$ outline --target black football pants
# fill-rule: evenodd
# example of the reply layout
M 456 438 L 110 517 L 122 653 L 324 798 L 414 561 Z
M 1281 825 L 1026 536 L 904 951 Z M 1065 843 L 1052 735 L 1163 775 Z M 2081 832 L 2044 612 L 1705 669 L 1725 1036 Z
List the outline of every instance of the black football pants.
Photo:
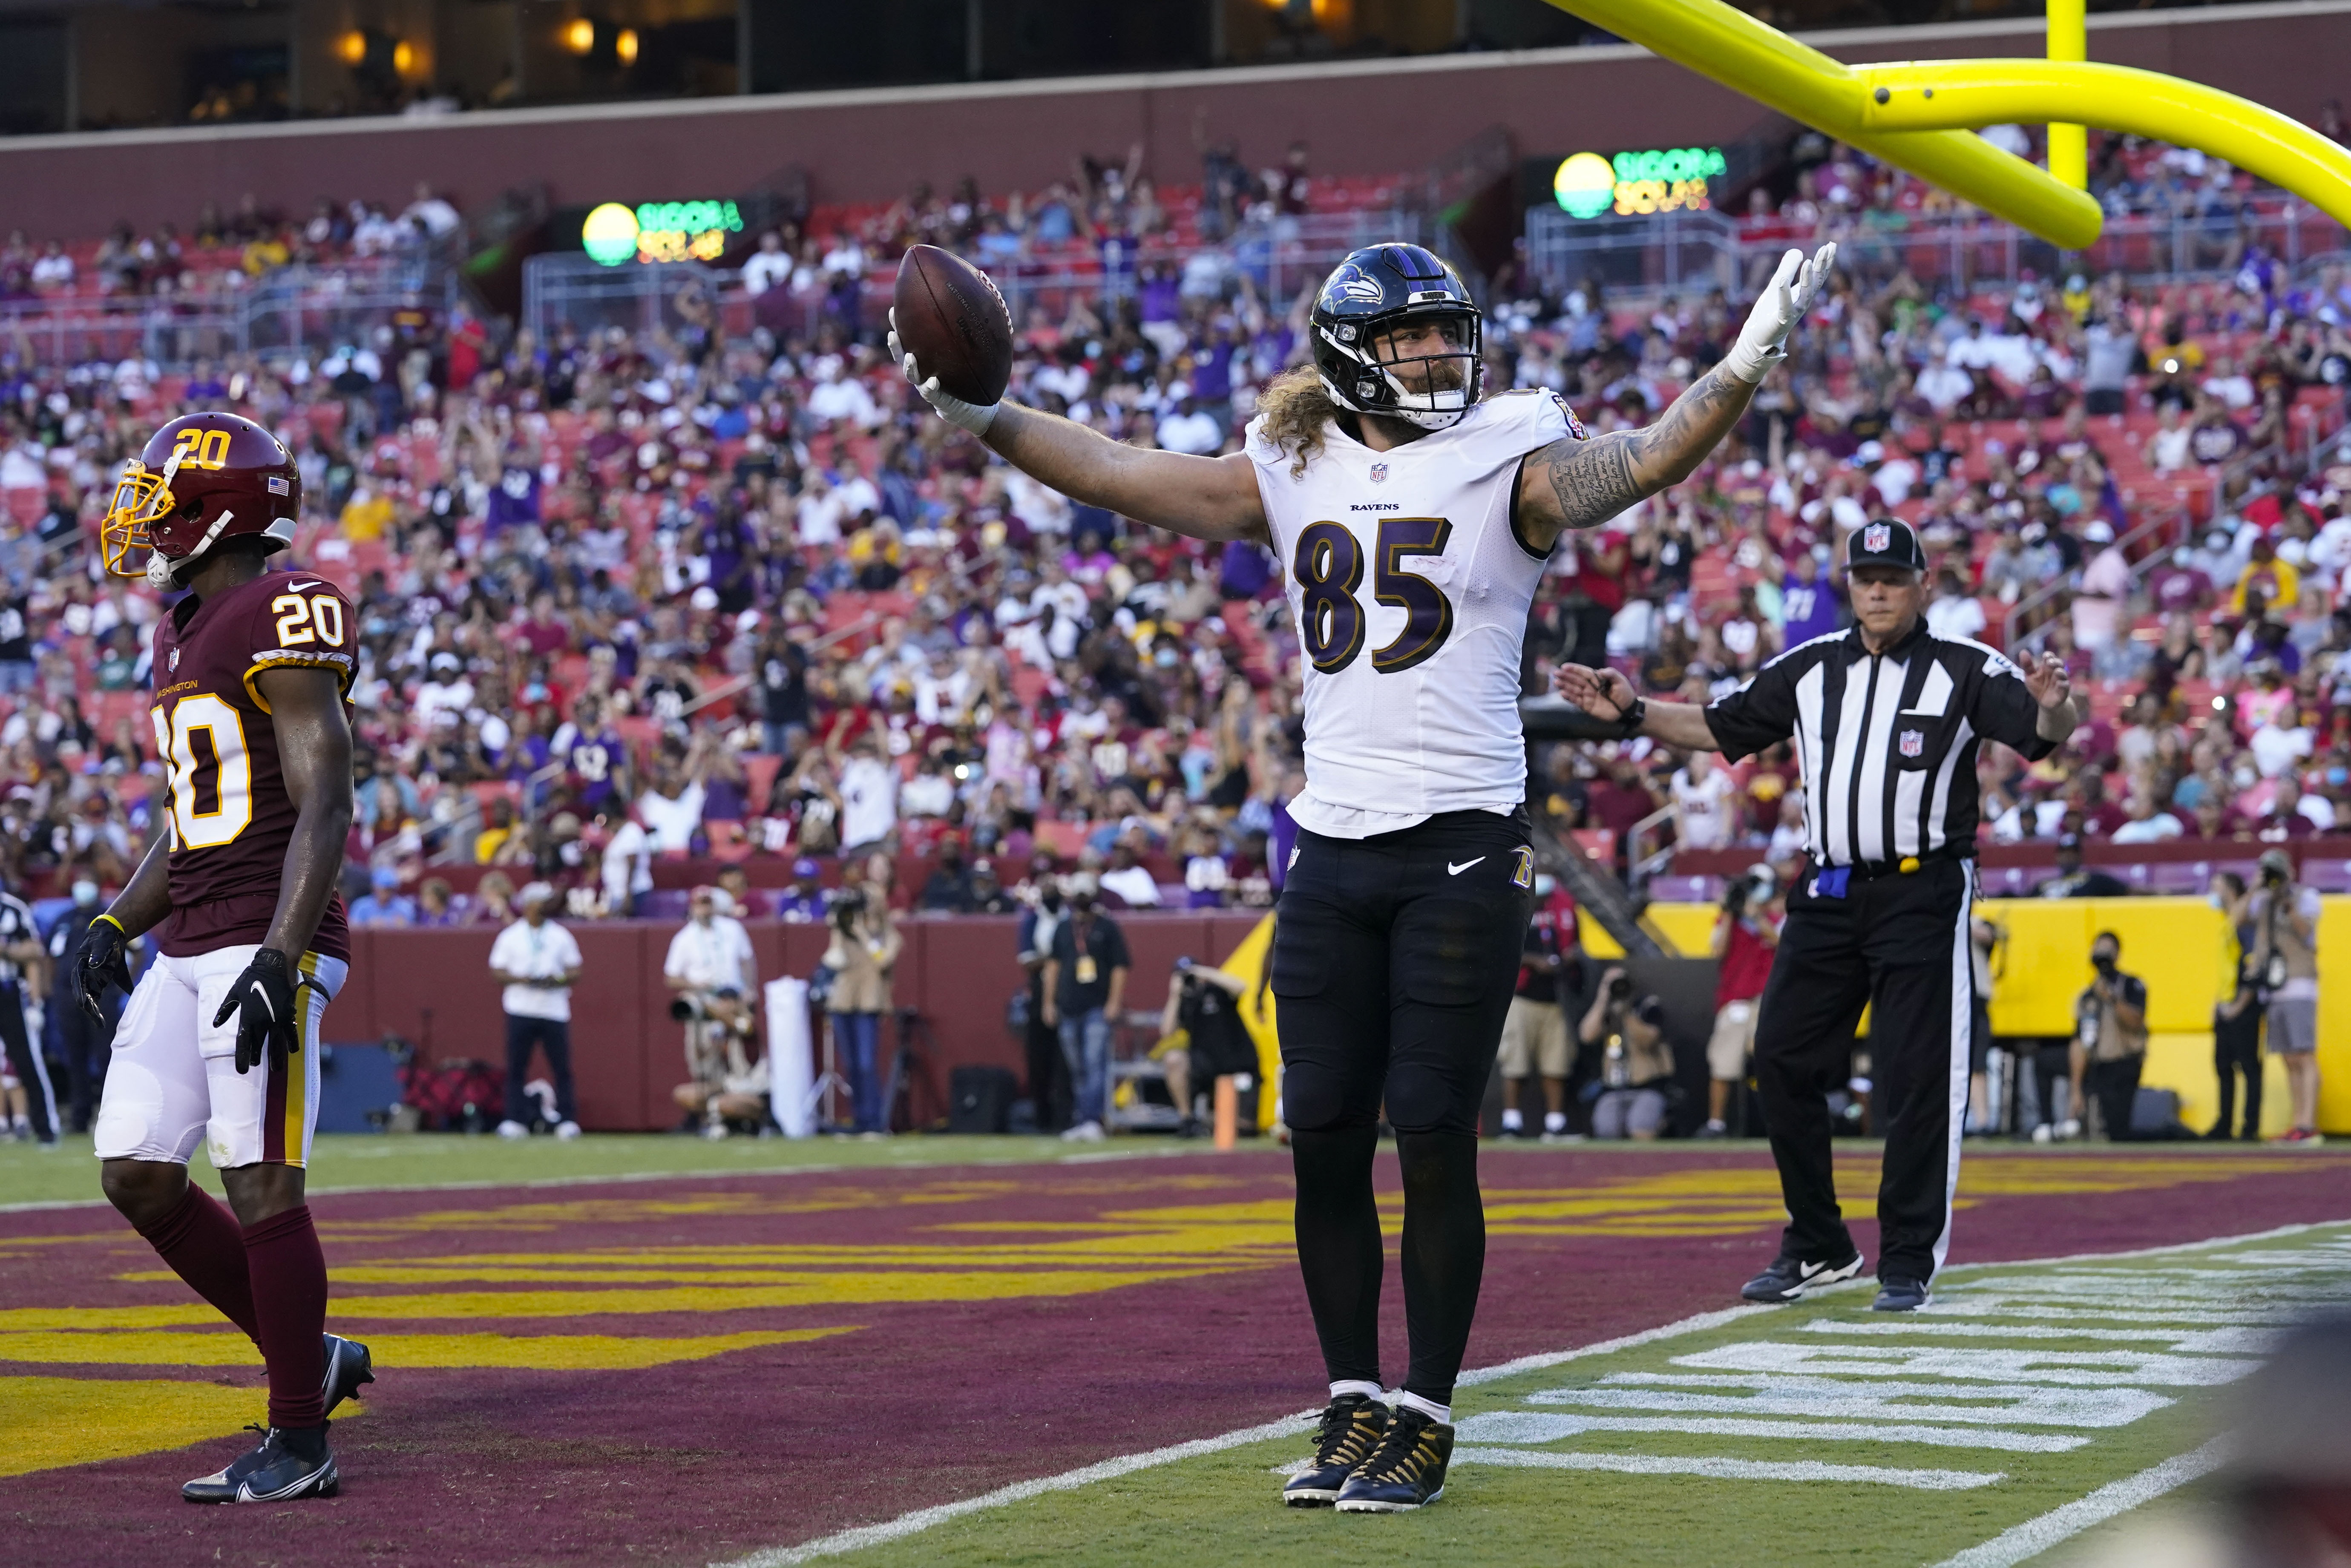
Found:
M 1296 1230 L 1301 1270 L 1331 1381 L 1381 1382 L 1377 1320 L 1384 1258 L 1372 1176 L 1380 1119 L 1395 1128 L 1405 1197 L 1401 1260 L 1410 1354 L 1405 1390 L 1447 1405 L 1464 1354 L 1482 1278 L 1485 1234 L 1475 1166 L 1479 1115 L 1511 996 L 1532 904 L 1532 862 L 1524 820 L 1474 810 L 1441 814 L 1408 830 L 1353 841 L 1303 831 L 1279 904 L 1270 976 L 1283 1065 L 1282 1101 L 1297 1180 Z
M 1753 1058 L 1764 1117 L 1790 1218 L 1782 1242 L 1785 1253 L 1806 1261 L 1839 1261 L 1855 1250 L 1835 1197 L 1827 1094 L 1844 1084 L 1856 1024 L 1865 1003 L 1871 1010 L 1872 1112 L 1886 1139 L 1878 1198 L 1881 1277 L 1929 1281 L 1945 1256 L 1967 1096 L 1973 1018 L 1970 929 L 1972 863 L 1940 860 L 1913 873 L 1853 881 L 1841 899 L 1816 894 L 1817 869 L 1808 867 L 1789 894 L 1787 917 L 1761 1008 Z

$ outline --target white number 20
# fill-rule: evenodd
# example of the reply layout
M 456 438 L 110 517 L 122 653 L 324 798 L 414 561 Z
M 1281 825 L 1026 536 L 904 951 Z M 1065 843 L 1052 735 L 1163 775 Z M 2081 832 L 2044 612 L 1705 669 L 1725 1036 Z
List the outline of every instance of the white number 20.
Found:
M 172 825 L 179 846 L 193 850 L 218 847 L 233 841 L 251 822 L 253 815 L 251 759 L 239 714 L 218 695 L 198 695 L 180 699 L 168 720 L 159 708 L 152 713 L 160 747 L 170 772 Z
M 280 646 L 288 647 L 319 643 L 340 648 L 345 634 L 343 604 L 332 595 L 320 594 L 308 598 L 290 593 L 278 596 L 271 602 L 270 612 L 277 617 L 276 628 Z

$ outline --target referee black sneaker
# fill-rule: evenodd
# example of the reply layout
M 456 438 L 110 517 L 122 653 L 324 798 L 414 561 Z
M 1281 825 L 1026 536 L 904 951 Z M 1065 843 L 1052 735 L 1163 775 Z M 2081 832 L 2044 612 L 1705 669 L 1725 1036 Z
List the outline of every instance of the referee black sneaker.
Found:
M 1438 1500 L 1443 1496 L 1445 1477 L 1454 1441 L 1454 1427 L 1433 1421 L 1426 1414 L 1408 1406 L 1397 1407 L 1378 1447 L 1345 1481 L 1333 1506 L 1341 1512 L 1407 1512 Z
M 1771 1304 L 1787 1304 L 1800 1300 L 1807 1290 L 1855 1278 L 1862 1269 L 1862 1258 L 1856 1250 L 1842 1261 L 1832 1263 L 1810 1262 L 1782 1253 L 1768 1269 L 1746 1283 L 1740 1293 L 1747 1301 Z
M 1873 1310 L 1878 1312 L 1910 1312 L 1918 1310 L 1927 1304 L 1930 1298 L 1929 1290 L 1924 1281 L 1900 1276 L 1888 1276 L 1881 1281 L 1881 1289 L 1873 1304 Z
M 246 1429 L 264 1433 L 264 1442 L 218 1472 L 183 1484 L 183 1498 L 195 1503 L 272 1502 L 309 1498 L 332 1498 L 339 1493 L 340 1479 L 334 1457 L 326 1441 L 326 1425 L 294 1431 L 250 1426 Z
M 1284 1503 L 1293 1507 L 1325 1507 L 1334 1503 L 1351 1473 L 1370 1456 L 1389 1427 L 1389 1407 L 1377 1399 L 1357 1393 L 1335 1396 L 1320 1417 L 1318 1445 L 1310 1466 L 1287 1482 L 1282 1492 Z
M 371 1353 L 366 1345 L 330 1333 L 323 1335 L 324 1375 L 322 1391 L 325 1415 L 330 1416 L 344 1400 L 359 1398 L 359 1388 L 373 1382 Z

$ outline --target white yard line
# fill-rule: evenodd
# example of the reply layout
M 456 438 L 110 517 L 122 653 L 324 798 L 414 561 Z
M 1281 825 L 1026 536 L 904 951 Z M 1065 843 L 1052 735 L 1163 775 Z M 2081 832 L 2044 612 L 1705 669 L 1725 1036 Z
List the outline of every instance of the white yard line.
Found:
M 1667 1457 L 1484 1448 L 1455 1449 L 1452 1461 L 1527 1468 L 1618 1472 L 1639 1475 L 1687 1475 L 1722 1479 L 1886 1484 L 1915 1490 L 1969 1490 L 1991 1485 L 2005 1479 L 2004 1473 L 1829 1464 L 1813 1461 L 1754 1461 L 1723 1458 Z
M 1948 1559 L 1938 1568 L 2006 1568 L 2033 1557 L 2080 1532 L 2153 1500 L 2214 1470 L 2226 1459 L 2225 1439 L 2216 1438 L 2196 1449 L 2098 1489 L 2088 1495 L 2003 1531 L 2001 1535 Z

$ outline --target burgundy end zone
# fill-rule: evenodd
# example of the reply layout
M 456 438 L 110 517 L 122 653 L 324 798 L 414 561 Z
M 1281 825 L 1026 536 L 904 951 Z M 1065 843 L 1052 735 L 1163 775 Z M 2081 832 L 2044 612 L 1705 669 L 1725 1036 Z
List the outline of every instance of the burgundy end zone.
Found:
M 334 1502 L 195 1511 L 177 1499 L 178 1483 L 235 1453 L 241 1437 L 0 1479 L 12 1564 L 157 1564 L 269 1560 L 548 1563 L 706 1563 L 1093 1462 L 1264 1421 L 1319 1403 L 1322 1374 L 1286 1239 L 1288 1161 L 1270 1150 L 1175 1161 L 677 1180 L 578 1187 L 325 1197 L 315 1200 L 331 1268 L 431 1264 L 450 1279 L 339 1285 L 329 1326 L 381 1341 L 400 1332 L 702 1336 L 748 1329 L 857 1325 L 857 1332 L 635 1371 L 404 1370 L 386 1353 L 365 1416 L 337 1427 L 346 1488 Z M 1763 1155 L 1575 1151 L 1489 1155 L 1483 1174 L 1496 1220 L 1470 1367 L 1606 1339 L 1722 1306 L 1776 1244 L 1778 1200 Z M 865 1268 L 1023 1272 L 1031 1249 L 1162 1226 L 1124 1218 L 1200 1209 L 1199 1237 L 1249 1233 L 1238 1251 L 1203 1239 L 1195 1260 L 1229 1271 L 1094 1291 L 985 1301 L 831 1301 L 745 1312 L 368 1322 L 364 1296 L 419 1291 L 549 1290 L 461 1279 L 470 1259 L 597 1255 L 644 1275 L 806 1278 Z M 2347 1159 L 2326 1155 L 2115 1155 L 1971 1157 L 1953 1252 L 1963 1262 L 2124 1249 L 2343 1218 Z M 156 1260 L 114 1215 L 97 1207 L 0 1217 L 0 1238 L 74 1238 L 0 1253 L 0 1326 L 16 1308 L 175 1305 L 188 1298 L 176 1281 L 123 1281 Z M 256 1419 L 264 1406 L 259 1371 L 0 1363 L 7 1376 L 196 1377 L 249 1388 Z M 1874 1158 L 1840 1164 L 1849 1209 L 1875 1183 Z M 1385 1301 L 1391 1371 L 1401 1371 L 1401 1307 L 1392 1273 Z M 1393 1158 L 1379 1166 L 1392 1245 L 1397 1206 Z

